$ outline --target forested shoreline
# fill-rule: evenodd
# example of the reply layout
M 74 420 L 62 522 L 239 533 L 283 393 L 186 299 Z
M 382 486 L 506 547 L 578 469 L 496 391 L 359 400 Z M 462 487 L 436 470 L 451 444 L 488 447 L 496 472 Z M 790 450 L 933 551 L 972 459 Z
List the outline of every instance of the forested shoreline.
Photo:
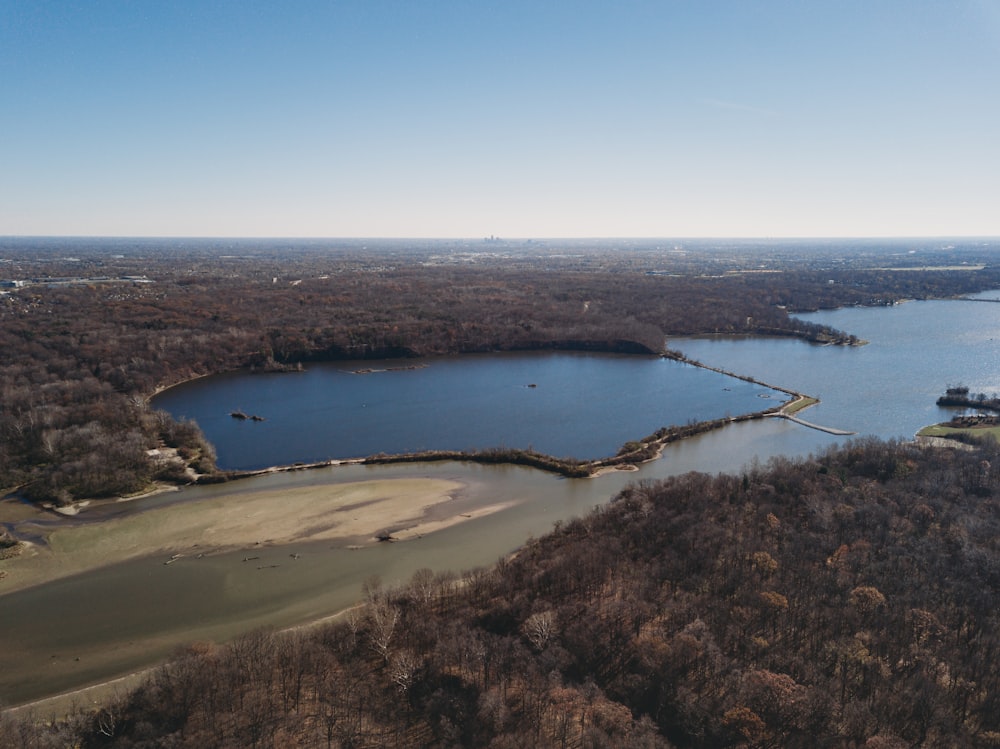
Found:
M 802 460 L 777 459 L 734 475 L 695 474 L 633 485 L 584 518 L 565 523 L 491 568 L 456 574 L 419 570 L 407 586 L 388 589 L 372 578 L 364 584 L 364 603 L 337 622 L 288 633 L 255 631 L 226 646 L 194 644 L 154 671 L 141 686 L 90 710 L 46 726 L 29 716 L 0 718 L 0 747 L 276 747 L 281 746 L 578 747 L 993 747 L 1000 741 L 1000 675 L 994 667 L 1000 642 L 1000 449 L 992 440 L 971 450 L 862 439 Z
M 990 747 L 1000 744 L 999 676 L 992 667 L 999 644 L 1000 448 L 992 441 L 948 449 L 863 439 L 804 460 L 777 459 L 734 475 L 693 475 L 633 485 L 585 518 L 563 524 L 492 568 L 452 573 L 421 570 L 401 589 L 366 581 L 363 604 L 336 623 L 290 633 L 253 632 L 228 645 L 193 644 L 154 672 L 139 688 L 52 723 L 45 716 L 0 714 L 0 747 L 275 747 L 279 746 L 580 747 Z M 851 334 L 801 322 L 789 313 L 811 309 L 951 296 L 1000 287 L 998 271 L 887 269 L 885 257 L 859 259 L 707 256 L 698 261 L 643 254 L 486 258 L 354 251 L 232 257 L 194 251 L 163 257 L 85 255 L 72 261 L 46 256 L 5 260 L 3 274 L 36 280 L 0 296 L 0 433 L 0 484 L 37 501 L 65 502 L 142 490 L 154 480 L 184 482 L 195 472 L 218 476 L 211 447 L 196 427 L 150 409 L 147 398 L 158 389 L 194 377 L 240 368 L 278 368 L 318 361 L 554 348 L 662 352 L 665 335 L 778 333 L 820 343 L 855 344 Z M 654 440 L 681 437 L 684 428 L 665 424 L 663 430 L 622 447 L 622 459 L 647 459 Z M 144 276 L 143 281 L 87 282 L 87 277 Z
M 950 296 L 1000 286 L 1000 273 L 992 268 L 922 272 L 884 269 L 882 257 L 847 260 L 840 256 L 811 258 L 809 263 L 769 252 L 749 258 L 718 253 L 679 256 L 650 252 L 579 251 L 574 254 L 535 251 L 507 256 L 484 253 L 443 253 L 438 249 L 332 247 L 324 250 L 276 250 L 261 242 L 247 244 L 247 253 L 230 257 L 210 245 L 160 253 L 119 253 L 95 240 L 86 252 L 74 245 L 75 258 L 64 258 L 56 241 L 23 256 L 7 251 L 1 269 L 6 277 L 31 281 L 0 296 L 0 489 L 15 489 L 31 500 L 64 504 L 85 498 L 127 495 L 147 489 L 153 481 L 186 482 L 195 473 L 217 475 L 213 450 L 193 423 L 179 423 L 149 407 L 148 398 L 155 390 L 198 376 L 242 368 L 273 368 L 326 360 L 392 358 L 512 350 L 567 349 L 647 353 L 664 351 L 664 336 L 702 334 L 789 335 L 820 343 L 854 343 L 852 335 L 795 319 L 790 312 L 853 304 L 889 304 L 903 299 Z

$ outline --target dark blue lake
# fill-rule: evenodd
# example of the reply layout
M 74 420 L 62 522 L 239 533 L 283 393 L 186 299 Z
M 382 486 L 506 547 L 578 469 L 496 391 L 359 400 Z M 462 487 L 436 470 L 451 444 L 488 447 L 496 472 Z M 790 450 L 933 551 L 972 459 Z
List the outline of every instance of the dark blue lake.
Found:
M 156 396 L 152 405 L 176 416 L 194 419 L 217 449 L 219 466 L 228 469 L 256 469 L 274 465 L 436 449 L 468 450 L 495 447 L 530 448 L 553 456 L 592 459 L 612 455 L 627 441 L 645 437 L 661 427 L 759 411 L 787 400 L 783 393 L 714 372 L 662 358 L 574 353 L 534 353 L 470 356 L 439 359 L 315 364 L 302 373 L 276 374 L 229 373 L 185 383 Z M 262 417 L 264 421 L 238 420 L 230 415 L 234 410 Z

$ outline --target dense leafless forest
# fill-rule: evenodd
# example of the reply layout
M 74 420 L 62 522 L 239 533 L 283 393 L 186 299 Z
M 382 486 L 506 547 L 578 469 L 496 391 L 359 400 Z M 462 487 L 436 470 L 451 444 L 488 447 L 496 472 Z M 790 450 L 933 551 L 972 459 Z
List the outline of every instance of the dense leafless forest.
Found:
M 278 368 L 317 360 L 425 356 L 453 353 L 558 348 L 644 352 L 662 352 L 665 336 L 703 333 L 788 335 L 823 343 L 852 343 L 850 332 L 831 331 L 796 319 L 788 313 L 844 305 L 888 304 L 906 298 L 940 297 L 1000 286 L 1000 270 L 991 266 L 988 247 L 924 248 L 917 254 L 898 242 L 851 248 L 822 243 L 803 256 L 800 245 L 709 244 L 691 251 L 655 243 L 518 245 L 465 243 L 220 241 L 64 240 L 8 240 L 0 249 L 0 278 L 9 282 L 0 299 L 0 491 L 14 489 L 33 500 L 57 502 L 138 492 L 155 480 L 184 482 L 196 474 L 215 474 L 214 452 L 194 423 L 178 423 L 148 407 L 147 398 L 159 388 L 196 376 L 243 367 Z M 146 452 L 153 447 L 173 448 L 176 459 L 154 461 Z
M 694 475 L 633 486 L 587 517 L 567 523 L 494 567 L 458 576 L 419 570 L 406 587 L 385 590 L 376 579 L 365 583 L 365 602 L 338 622 L 294 633 L 253 632 L 224 647 L 195 644 L 155 671 L 142 686 L 88 713 L 48 726 L 8 718 L 0 727 L 0 747 L 378 747 L 869 747 L 994 747 L 1000 740 L 1000 556 L 1000 453 L 994 441 L 970 450 L 862 440 L 813 458 L 749 467 L 740 475 Z
M 338 622 L 292 633 L 254 632 L 226 646 L 194 644 L 154 672 L 140 688 L 54 724 L 0 713 L 0 747 L 545 746 L 602 747 L 986 747 L 1000 745 L 998 563 L 1000 459 L 995 442 L 937 449 L 862 439 L 809 460 L 779 460 L 730 476 L 693 475 L 630 487 L 604 508 L 561 527 L 490 569 L 443 574 L 421 569 L 401 590 L 366 582 L 363 603 Z M 182 243 L 173 249 L 91 240 L 67 248 L 53 239 L 29 250 L 0 253 L 0 351 L 0 486 L 34 499 L 62 502 L 140 490 L 155 480 L 180 481 L 215 472 L 212 450 L 194 424 L 176 422 L 146 404 L 150 393 L 186 378 L 241 367 L 279 368 L 322 359 L 392 357 L 542 348 L 661 352 L 667 336 L 703 333 L 788 335 L 822 343 L 855 343 L 850 334 L 801 323 L 789 314 L 799 310 L 955 295 L 1000 286 L 989 252 L 974 246 L 913 254 L 899 244 L 846 253 L 825 244 L 802 256 L 773 246 L 714 247 L 698 253 L 658 247 L 484 247 L 425 243 L 317 244 L 282 249 L 268 243 Z M 154 446 L 176 448 L 177 461 L 153 464 L 145 451 Z

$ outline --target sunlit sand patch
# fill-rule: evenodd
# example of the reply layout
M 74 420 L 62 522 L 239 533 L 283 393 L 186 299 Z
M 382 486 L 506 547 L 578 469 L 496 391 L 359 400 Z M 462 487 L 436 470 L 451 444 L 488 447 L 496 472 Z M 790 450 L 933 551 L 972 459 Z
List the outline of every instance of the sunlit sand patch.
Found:
M 483 517 L 505 510 L 517 504 L 516 502 L 504 502 L 453 515 L 439 519 L 422 521 L 413 526 L 391 531 L 392 539 L 397 540 L 406 540 L 416 538 L 451 527 L 466 521 Z
M 0 568 L 9 573 L 0 583 L 0 594 L 135 557 L 164 553 L 168 562 L 176 555 L 200 554 L 246 546 L 287 544 L 292 542 L 372 539 L 387 528 L 418 529 L 420 536 L 466 519 L 457 509 L 451 518 L 442 506 L 458 497 L 465 485 L 457 481 L 423 478 L 377 480 L 235 494 L 221 498 L 173 505 L 99 523 L 60 528 L 48 534 L 47 545 L 37 545 L 31 554 L 0 562 Z M 463 515 L 478 516 L 487 511 L 479 508 Z M 426 520 L 431 509 L 438 518 Z

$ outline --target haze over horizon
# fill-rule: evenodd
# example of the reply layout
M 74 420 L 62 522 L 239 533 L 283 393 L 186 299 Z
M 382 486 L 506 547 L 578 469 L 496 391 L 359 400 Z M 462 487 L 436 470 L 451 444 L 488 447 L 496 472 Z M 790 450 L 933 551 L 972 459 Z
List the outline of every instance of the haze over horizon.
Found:
M 13 0 L 0 6 L 0 98 L 5 104 L 0 157 L 0 235 L 217 237 L 634 238 L 1000 237 L 1000 96 L 1000 1 L 989 0 L 847 2 L 835 3 L 639 0 L 616 3 L 522 0 L 495 5 L 465 0 L 265 3 L 258 0 L 184 0 L 168 4 Z

